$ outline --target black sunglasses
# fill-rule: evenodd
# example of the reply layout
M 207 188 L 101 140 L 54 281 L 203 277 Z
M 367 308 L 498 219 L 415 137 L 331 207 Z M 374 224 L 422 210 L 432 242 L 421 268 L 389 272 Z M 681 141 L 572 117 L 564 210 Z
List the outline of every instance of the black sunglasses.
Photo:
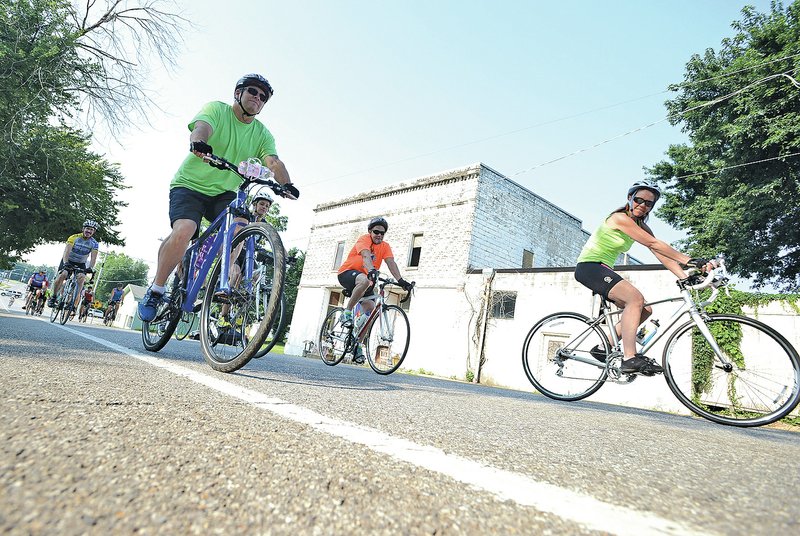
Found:
M 264 93 L 253 87 L 251 87 L 246 88 L 246 89 L 249 94 L 253 96 L 257 96 L 261 101 L 265 103 L 268 99 L 269 97 Z
M 634 198 L 633 196 L 633 201 L 638 204 L 642 204 L 649 208 L 651 208 L 655 205 L 655 201 L 649 200 L 636 196 Z
M 386 231 L 381 231 L 372 229 L 374 230 L 370 231 L 374 234 L 379 235 L 384 235 Z

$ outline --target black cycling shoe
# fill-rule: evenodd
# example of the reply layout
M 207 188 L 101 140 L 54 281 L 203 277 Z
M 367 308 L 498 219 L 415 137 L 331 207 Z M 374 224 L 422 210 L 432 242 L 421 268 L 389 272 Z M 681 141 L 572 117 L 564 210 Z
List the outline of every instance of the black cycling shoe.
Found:
M 653 360 L 641 354 L 636 354 L 634 357 L 623 361 L 621 367 L 621 371 L 624 373 L 639 373 L 650 376 L 663 372 L 663 368 Z
M 589 351 L 590 355 L 597 360 L 604 363 L 606 362 L 607 356 L 605 350 L 598 345 L 596 345 L 591 349 Z

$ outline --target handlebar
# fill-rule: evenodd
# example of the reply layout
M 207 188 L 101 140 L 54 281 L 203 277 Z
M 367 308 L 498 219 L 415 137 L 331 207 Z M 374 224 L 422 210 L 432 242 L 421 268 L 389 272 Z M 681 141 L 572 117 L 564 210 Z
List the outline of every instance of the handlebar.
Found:
M 253 158 L 236 165 L 219 156 L 212 154 L 207 154 L 202 157 L 204 161 L 215 168 L 230 171 L 240 176 L 244 180 L 239 188 L 243 190 L 253 184 L 259 184 L 268 186 L 275 194 L 285 198 L 294 200 L 298 198 L 290 192 L 286 187 L 272 180 L 274 174 L 257 159 Z
M 699 290 L 712 287 L 712 295 L 700 305 L 706 306 L 715 300 L 719 292 L 720 288 L 726 288 L 729 281 L 729 276 L 723 256 L 719 256 L 711 261 L 717 266 L 706 274 L 701 281 L 694 283 L 700 276 L 702 272 L 698 269 L 693 269 L 689 271 L 689 277 L 678 281 L 679 286 L 691 290 Z M 725 292 L 730 292 L 727 288 Z
M 383 287 L 388 284 L 389 285 L 400 286 L 399 282 L 393 279 L 381 277 L 380 276 L 376 279 L 384 284 L 380 286 Z M 400 303 L 404 303 L 409 300 L 413 292 L 416 282 L 411 282 L 411 289 L 407 291 L 406 297 L 399 301 Z

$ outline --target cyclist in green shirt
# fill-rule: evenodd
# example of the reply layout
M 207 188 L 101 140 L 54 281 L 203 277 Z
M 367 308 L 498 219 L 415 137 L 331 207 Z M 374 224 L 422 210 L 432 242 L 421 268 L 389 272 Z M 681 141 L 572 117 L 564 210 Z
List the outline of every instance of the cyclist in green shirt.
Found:
M 648 247 L 661 263 L 681 280 L 687 276 L 681 267 L 694 266 L 707 271 L 713 268 L 713 264 L 704 259 L 694 259 L 673 249 L 670 245 L 656 238 L 646 222 L 661 193 L 656 184 L 649 181 L 637 181 L 628 189 L 627 203 L 609 215 L 588 240 L 579 256 L 574 277 L 580 283 L 624 309 L 620 320 L 615 329 L 622 340 L 624 357 L 622 364 L 622 372 L 639 372 L 650 375 L 663 372 L 663 368 L 650 359 L 636 351 L 636 329 L 653 313 L 650 307 L 644 307 L 645 300 L 641 292 L 612 269 L 619 254 L 629 250 L 634 241 Z M 597 359 L 605 361 L 605 352 L 596 346 L 591 353 Z
M 234 90 L 234 105 L 218 102 L 207 103 L 189 124 L 190 136 L 190 152 L 171 181 L 169 214 L 172 232 L 160 245 L 155 279 L 137 308 L 142 321 L 152 321 L 164 295 L 167 278 L 181 260 L 191 239 L 197 236 L 201 219 L 214 220 L 235 197 L 240 181 L 235 175 L 209 166 L 202 158 L 206 155 L 213 153 L 235 163 L 254 157 L 259 158 L 274 174 L 276 181 L 285 186 L 297 198 L 299 191 L 292 184 L 284 163 L 278 158 L 273 137 L 267 128 L 255 117 L 273 95 L 273 88 L 263 76 L 250 73 L 239 79 Z M 247 214 L 241 214 L 237 221 L 247 223 Z

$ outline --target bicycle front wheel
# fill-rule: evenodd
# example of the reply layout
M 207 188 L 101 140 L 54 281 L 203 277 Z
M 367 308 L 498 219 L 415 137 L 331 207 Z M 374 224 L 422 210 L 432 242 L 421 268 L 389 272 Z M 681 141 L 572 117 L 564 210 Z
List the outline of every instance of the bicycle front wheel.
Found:
M 179 276 L 174 274 L 171 293 L 169 299 L 161 302 L 158 306 L 156 315 L 152 321 L 147 322 L 143 321 L 141 327 L 143 345 L 149 351 L 156 352 L 162 349 L 170 339 L 181 317 L 182 293 L 180 286 Z
M 70 318 L 71 315 L 74 310 L 74 304 L 76 289 L 77 291 L 75 279 L 68 279 L 67 281 L 62 295 L 63 299 L 61 306 L 60 317 L 59 321 L 61 325 L 65 325 Z
M 261 348 L 255 353 L 254 358 L 260 358 L 267 354 L 279 341 L 279 337 L 281 337 L 286 323 L 286 300 L 285 295 L 282 294 L 280 298 L 278 315 L 275 320 Z
M 262 346 L 277 315 L 285 278 L 285 252 L 279 236 L 273 227 L 264 223 L 252 223 L 242 229 L 232 242 L 231 251 L 236 251 L 238 244 L 243 244 L 241 275 L 238 281 L 229 282 L 230 293 L 221 292 L 221 253 L 217 258 L 208 280 L 200 314 L 200 339 L 205 361 L 215 370 L 223 372 L 233 372 L 246 365 Z M 263 287 L 271 290 L 263 293 Z
M 400 367 L 407 353 L 410 341 L 410 325 L 406 314 L 401 308 L 395 305 L 384 305 L 381 312 L 371 325 L 366 340 L 366 353 L 369 364 L 376 373 L 383 375 L 391 374 Z
M 713 350 L 710 342 L 692 320 L 677 329 L 666 343 L 663 360 L 666 381 L 677 398 L 695 414 L 720 424 L 748 427 L 769 424 L 789 414 L 800 401 L 800 360 L 796 351 L 786 339 L 772 328 L 754 319 L 736 315 L 712 314 L 704 321 L 711 335 L 729 362 L 727 365 L 721 362 Z
M 588 397 L 601 388 L 607 377 L 607 370 L 604 363 L 591 356 L 590 351 L 595 345 L 605 349 L 606 355 L 610 352 L 606 336 L 598 326 L 592 325 L 587 317 L 577 313 L 563 312 L 550 315 L 537 322 L 529 332 L 523 344 L 522 355 L 523 368 L 529 381 L 541 393 L 550 398 L 565 401 L 575 401 Z
M 344 327 L 342 323 L 342 318 L 343 308 L 339 307 L 330 311 L 323 322 L 319 335 L 317 344 L 322 361 L 327 365 L 334 366 L 341 362 L 346 354 L 352 347 L 352 333 L 350 329 Z
M 174 335 L 177 340 L 184 340 L 192 331 L 196 323 L 197 314 L 192 312 L 188 313 L 186 312 L 182 312 L 179 323 L 177 325 Z

